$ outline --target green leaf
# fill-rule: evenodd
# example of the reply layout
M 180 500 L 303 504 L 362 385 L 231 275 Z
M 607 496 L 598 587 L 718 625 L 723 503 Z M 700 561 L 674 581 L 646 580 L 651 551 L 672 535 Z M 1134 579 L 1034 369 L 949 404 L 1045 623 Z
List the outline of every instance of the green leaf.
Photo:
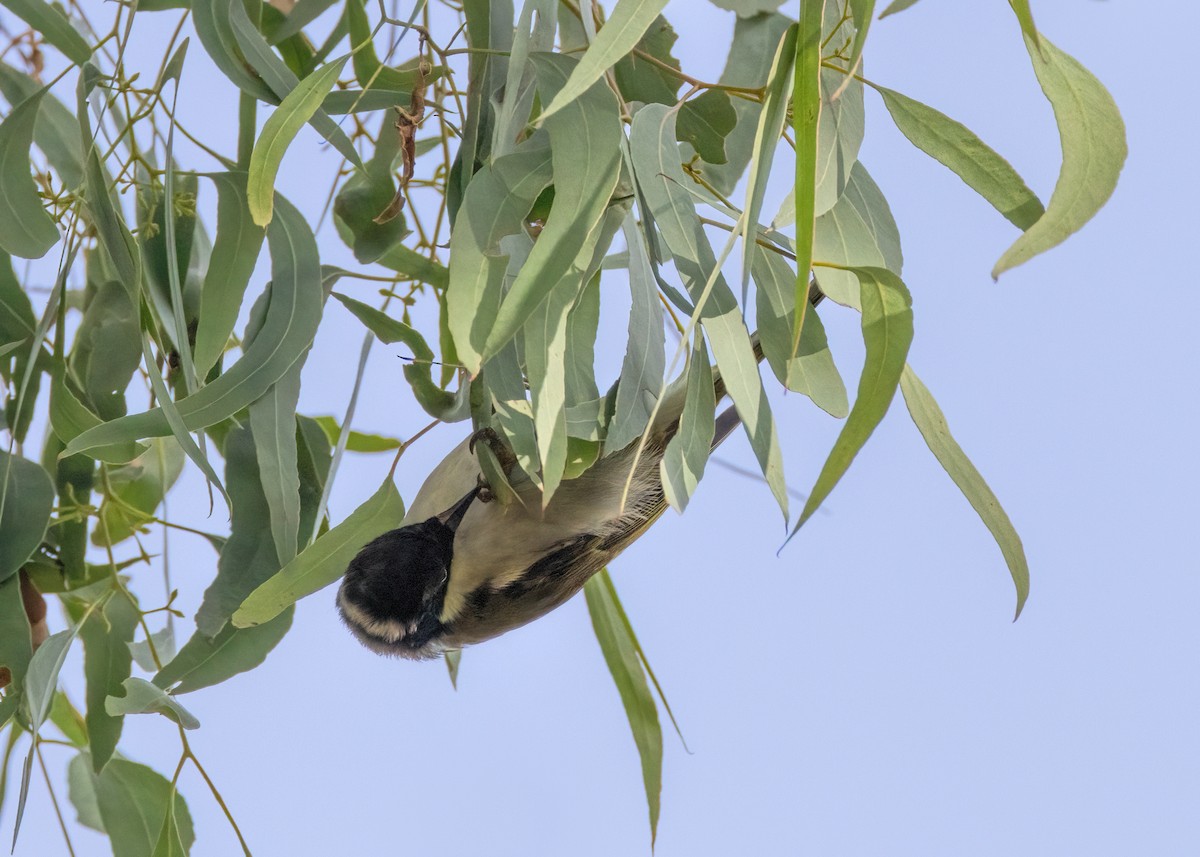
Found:
M 140 346 L 141 332 L 138 315 L 125 287 L 115 280 L 105 278 L 94 284 L 76 335 L 70 358 L 71 374 L 82 382 L 82 390 L 91 410 L 102 417 L 111 419 L 126 413 L 125 391 L 144 357 Z
M 541 118 L 543 122 L 552 115 L 577 102 L 583 94 L 599 81 L 606 71 L 635 47 L 666 5 L 666 0 L 619 0 L 609 18 L 561 88 L 551 99 Z
M 352 430 L 345 447 L 347 451 L 366 453 L 382 452 L 398 449 L 403 445 L 403 441 L 397 438 L 365 433 Z M 331 444 L 337 443 L 341 433 L 341 428 L 333 416 L 319 416 L 314 419 L 320 426 Z
M 658 300 L 656 283 L 642 235 L 633 216 L 629 214 L 623 227 L 629 254 L 629 281 L 632 297 L 628 326 L 626 350 L 618 384 L 612 421 L 609 427 L 606 442 L 610 449 L 621 449 L 639 437 L 647 425 L 662 386 L 665 369 L 665 337 L 661 307 Z
M 255 267 L 266 232 L 252 220 L 247 201 L 246 174 L 226 172 L 208 174 L 218 191 L 217 231 L 210 262 L 202 288 L 199 318 L 195 341 L 194 357 L 198 374 L 206 375 L 221 357 L 233 332 L 246 289 Z
M 588 581 L 584 588 L 586 600 L 594 631 L 607 665 L 619 692 L 640 756 L 649 812 L 653 846 L 659 817 L 662 782 L 662 735 L 655 703 L 637 654 L 638 646 L 607 571 L 603 570 Z
M 195 729 L 200 727 L 200 721 L 164 690 L 152 683 L 140 678 L 126 678 L 122 685 L 125 692 L 122 696 L 112 695 L 105 700 L 105 708 L 110 715 L 118 716 L 141 713 L 159 713 L 186 729 Z
M 660 464 L 660 475 L 667 502 L 679 512 L 683 512 L 703 475 L 714 438 L 716 405 L 713 375 L 702 333 L 697 329 L 694 334 L 694 343 L 687 369 L 686 395 L 678 432 L 669 441 Z
M 776 150 L 786 125 L 793 80 L 794 63 L 797 52 L 798 28 L 789 28 L 780 42 L 771 68 L 756 129 L 751 163 L 754 165 L 747 182 L 745 207 L 740 219 L 743 242 L 743 254 L 742 301 L 744 306 L 747 301 L 749 279 L 754 258 L 764 252 L 757 244 L 757 228 Z
M 457 680 L 462 654 L 461 650 L 450 650 L 445 652 L 444 657 L 451 682 L 454 689 L 457 689 Z
M 158 842 L 169 812 L 173 812 L 178 839 L 186 851 L 194 841 L 193 825 L 185 802 L 166 778 L 146 766 L 123 759 L 113 759 L 93 781 L 99 815 L 112 844 L 113 853 L 128 857 L 151 857 Z
M 270 529 L 280 567 L 296 557 L 300 535 L 300 484 L 296 430 L 296 407 L 300 392 L 300 376 L 304 359 L 303 355 L 290 370 L 262 396 L 249 406 L 249 421 L 255 443 L 257 463 L 263 491 L 269 511 Z
M 818 262 L 840 266 L 819 268 L 816 275 L 822 291 L 833 300 L 843 305 L 859 308 L 859 282 L 852 272 L 842 268 L 859 267 L 884 267 L 898 275 L 902 273 L 903 260 L 899 232 L 886 200 L 861 163 L 855 163 L 845 192 L 835 207 L 817 219 L 814 244 L 814 257 Z
M 221 683 L 234 676 L 258 667 L 286 634 L 292 623 L 294 609 L 288 608 L 269 622 L 255 627 L 242 629 L 228 624 L 214 637 L 208 637 L 197 631 L 177 655 L 154 676 L 153 684 L 164 689 L 170 687 L 174 695 L 189 692 Z
M 782 4 L 783 0 L 712 0 L 713 4 L 723 9 L 733 11 L 740 17 L 750 17 L 775 11 Z
M 101 833 L 105 832 L 96 797 L 93 771 L 86 752 L 82 752 L 72 758 L 68 766 L 68 792 L 69 798 L 76 811 L 78 823 Z
M 413 351 L 413 360 L 406 365 L 403 370 L 418 402 L 431 416 L 449 421 L 459 418 L 464 406 L 462 400 L 465 387 L 457 394 L 440 389 L 432 380 L 432 363 L 434 355 L 422 336 L 410 326 L 366 304 L 339 293 L 332 294 L 384 343 L 401 342 Z
M 931 451 L 981 518 L 1000 548 L 1016 588 L 1017 600 L 1015 619 L 1019 616 L 1028 597 L 1030 584 L 1028 565 L 1021 540 L 999 501 L 952 435 L 942 411 L 919 377 L 906 364 L 899 383 L 909 412 Z
M 55 489 L 51 478 L 42 467 L 28 460 L 0 450 L 0 582 L 15 574 L 41 543 L 48 527 L 54 503 Z
M 0 582 L 0 666 L 8 670 L 12 689 L 0 703 L 0 729 L 16 710 L 19 697 L 17 690 L 22 688 L 25 675 L 33 653 L 29 622 L 24 608 L 19 575 L 13 575 Z M 4 776 L 0 768 L 0 777 Z
M 672 25 L 660 14 L 648 27 L 633 50 L 617 61 L 612 70 L 621 98 L 628 103 L 658 103 L 673 105 L 678 101 L 677 95 L 681 82 L 679 60 L 672 55 L 672 48 L 678 38 Z M 568 46 L 564 43 L 561 52 L 567 52 Z M 580 32 L 581 40 L 587 38 Z
M 793 353 L 797 351 L 805 317 L 808 308 L 807 293 L 814 252 L 813 227 L 818 210 L 817 196 L 820 177 L 818 160 L 820 152 L 819 143 L 822 107 L 821 86 L 821 55 L 823 0 L 800 0 L 800 20 L 798 27 L 792 96 L 793 125 L 795 141 L 795 178 L 793 187 L 796 233 L 797 276 L 793 303 L 795 310 L 793 321 Z
M 384 532 L 397 526 L 403 517 L 403 503 L 389 476 L 377 491 L 344 520 L 307 548 L 294 560 L 251 593 L 233 615 L 233 624 L 240 628 L 255 626 L 268 621 L 301 598 L 315 592 L 340 578 L 350 561 L 365 544 Z
M 273 276 L 269 303 L 261 330 L 244 352 L 242 357 L 221 376 L 192 395 L 176 402 L 176 408 L 189 431 L 212 425 L 231 416 L 257 399 L 289 369 L 311 344 L 320 320 L 322 300 L 321 274 L 316 245 L 309 227 L 300 213 L 279 196 L 276 215 L 268 231 Z M 67 454 L 142 437 L 164 436 L 172 432 L 161 407 L 146 412 L 117 419 L 83 432 L 68 444 Z
M 1029 0 L 1009 0 L 1010 5 L 1019 21 L 1024 38 L 1032 43 L 1035 47 L 1039 47 L 1039 34 L 1034 21 Z
M 1041 202 L 1011 165 L 966 127 L 932 108 L 887 88 L 875 86 L 898 129 L 915 146 L 951 170 L 1018 228 L 1026 231 L 1043 215 L 1044 209 Z
M 413 250 L 402 245 L 395 245 L 377 259 L 377 263 L 394 271 L 404 277 L 431 285 L 440 291 L 445 289 L 449 281 L 449 272 L 444 266 Z
M 222 549 L 215 578 L 206 591 L 196 617 L 198 632 L 209 637 L 217 636 L 246 595 L 280 569 L 278 550 L 272 534 L 270 506 L 263 490 L 256 440 L 250 427 L 244 425 L 230 431 L 224 443 L 225 473 L 232 505 L 232 512 L 230 537 Z
M 844 418 L 850 411 L 845 385 L 836 367 L 819 313 L 811 308 L 805 315 L 804 326 L 796 355 L 792 356 L 792 325 L 795 273 L 777 253 L 760 251 L 753 259 L 752 275 L 756 284 L 756 317 L 761 344 L 768 363 L 779 380 L 787 389 L 809 396 L 817 406 L 836 418 Z
M 777 13 L 737 19 L 726 65 L 719 80 L 722 85 L 750 88 L 760 88 L 766 85 L 777 47 L 791 23 L 787 17 Z M 733 193 L 751 158 L 758 119 L 762 107 L 760 103 L 736 97 L 731 101 L 738 121 L 725 140 L 727 163 L 719 165 L 708 164 L 703 169 L 707 181 L 723 195 L 728 196 Z
M 895 0 L 885 8 L 879 17 L 881 19 L 909 8 L 915 4 L 918 0 Z
M 26 708 L 29 716 L 30 729 L 35 733 L 45 721 L 51 709 L 57 686 L 58 677 L 70 647 L 78 630 L 77 625 L 49 636 L 33 654 L 25 675 L 23 688 Z
M 332 88 L 345 62 L 344 58 L 328 64 L 302 80 L 287 95 L 265 123 L 251 155 L 247 185 L 247 195 L 249 210 L 254 223 L 264 227 L 271 222 L 273 211 L 275 179 L 283 156 L 299 131 L 318 111 L 322 101 Z
M 913 317 L 909 292 L 898 276 L 885 268 L 853 268 L 860 283 L 863 337 L 866 348 L 866 356 L 855 402 L 839 436 L 822 469 L 791 535 L 795 534 L 811 516 L 833 489 L 886 413 L 897 389 L 913 334 Z
M 710 89 L 684 103 L 680 110 L 677 122 L 678 140 L 688 142 L 705 162 L 713 164 L 727 163 L 726 139 L 736 124 L 738 118 L 728 94 L 721 90 Z
M 172 799 L 168 804 L 163 823 L 151 857 L 186 857 L 190 850 L 190 844 L 187 839 L 179 817 L 176 813 L 176 802 Z
M 53 219 L 44 209 L 30 171 L 30 152 L 40 105 L 46 90 L 43 89 L 16 105 L 0 123 L 0 248 L 13 255 L 31 259 L 41 258 L 59 239 L 58 230 Z
M 262 78 L 278 98 L 286 98 L 300 83 L 294 72 L 287 65 L 270 47 L 259 31 L 250 20 L 242 0 L 215 0 L 214 6 L 227 6 L 225 14 L 237 44 L 249 64 Z M 346 134 L 319 108 L 309 120 L 315 130 L 331 144 L 338 152 L 355 166 L 362 167 L 361 160 Z M 265 100 L 275 103 L 274 97 Z
M 324 12 L 335 4 L 336 0 L 304 0 L 295 4 L 287 14 L 283 23 L 270 33 L 270 43 L 275 45 L 301 32 L 305 26 L 312 22 Z M 347 6 L 356 7 L 358 3 L 354 3 Z
M 86 679 L 86 724 L 94 769 L 98 772 L 109 762 L 119 741 L 123 726 L 121 713 L 106 710 L 105 699 L 111 694 L 117 692 L 130 675 L 132 659 L 128 644 L 132 641 L 140 619 L 140 612 L 122 592 L 115 592 L 102 607 L 95 609 L 83 623 L 79 633 L 84 646 L 84 675 Z
M 446 292 L 449 326 L 459 358 L 470 372 L 477 373 L 482 365 L 484 345 L 495 320 L 508 261 L 508 252 L 502 248 L 501 240 L 511 235 L 523 235 L 525 219 L 539 195 L 550 181 L 552 173 L 548 135 L 541 131 L 528 139 L 510 153 L 481 168 L 470 180 L 451 236 L 449 282 Z
M 3 0 L 3 5 L 31 26 L 44 41 L 57 48 L 74 64 L 81 65 L 87 62 L 91 55 L 92 49 L 88 42 L 77 32 L 61 9 L 57 4 L 51 5 L 41 0 Z
M 100 509 L 100 522 L 93 530 L 92 541 L 98 548 L 109 542 L 114 545 L 133 535 L 137 528 L 148 523 L 163 500 L 182 472 L 185 457 L 175 438 L 157 438 L 152 440 L 148 448 L 127 464 L 108 468 L 107 483 L 110 493 L 106 493 Z
M 678 147 L 674 140 L 674 113 L 661 105 L 650 105 L 637 112 L 631 130 L 630 145 L 635 174 L 647 207 L 673 256 L 678 273 L 697 308 L 695 313 L 707 333 L 714 357 L 763 472 L 782 511 L 786 517 L 787 501 L 778 435 L 758 370 L 751 340 L 735 298 L 723 275 L 696 213 L 679 160 Z
M 866 39 L 874 12 L 875 0 L 848 0 L 856 32 L 849 60 L 849 68 L 852 73 L 857 73 L 860 66 Z M 849 85 L 852 78 L 848 77 L 841 86 L 843 88 Z
M 231 18 L 234 3 L 241 0 L 212 0 L 212 2 L 188 3 L 192 8 L 193 21 L 199 38 L 207 54 L 222 73 L 242 91 L 261 101 L 274 104 L 279 103 L 276 95 L 247 61 L 238 44 Z
M 622 132 L 617 101 L 610 89 L 600 82 L 587 90 L 543 124 L 550 137 L 554 179 L 554 203 L 532 251 L 500 306 L 483 350 L 483 358 L 492 357 L 514 336 L 564 276 L 597 227 L 620 177 Z M 557 55 L 543 54 L 533 57 L 541 98 L 558 91 L 567 77 L 571 60 Z M 460 355 L 470 371 L 478 371 L 456 338 Z
M 1044 215 L 1023 234 L 998 260 L 992 272 L 994 278 L 1059 244 L 1089 221 L 1113 194 L 1128 152 L 1124 124 L 1113 98 L 1100 82 L 1077 61 L 1043 38 L 1036 44 L 1026 36 L 1026 46 L 1040 84 L 1055 113 L 1063 150 L 1062 168 Z
M 117 279 L 125 288 L 129 296 L 131 306 L 138 306 L 142 280 L 141 257 L 136 244 L 124 221 L 121 211 L 115 204 L 109 190 L 107 177 L 95 145 L 89 145 L 85 163 L 85 202 L 100 244 L 110 260 Z
M 42 97 L 41 106 L 34 130 L 34 143 L 44 153 L 52 168 L 56 170 L 67 188 L 76 188 L 83 182 L 83 161 L 79 123 L 71 112 L 50 92 Z M 0 61 L 0 91 L 13 107 L 43 89 L 42 85 L 29 76 Z

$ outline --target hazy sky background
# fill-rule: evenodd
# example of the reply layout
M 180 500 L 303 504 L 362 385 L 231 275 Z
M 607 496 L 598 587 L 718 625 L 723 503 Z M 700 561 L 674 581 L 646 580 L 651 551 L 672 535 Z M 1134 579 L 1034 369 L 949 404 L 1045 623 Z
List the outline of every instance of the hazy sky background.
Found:
M 910 360 L 939 400 L 958 439 L 990 482 L 1023 536 L 1032 571 L 1032 598 L 1016 625 L 1012 583 L 989 534 L 926 449 L 899 399 L 832 498 L 777 559 L 785 529 L 767 488 L 713 465 L 686 516 L 670 514 L 612 566 L 615 583 L 689 741 L 690 756 L 664 725 L 666 756 L 657 855 L 1192 855 L 1200 852 L 1197 517 L 1195 274 L 1196 213 L 1194 41 L 1200 14 L 1194 2 L 1034 2 L 1040 30 L 1098 75 L 1114 94 L 1129 127 L 1130 158 L 1115 197 L 1086 231 L 993 284 L 988 271 L 1017 232 L 951 174 L 906 144 L 870 93 L 863 161 L 887 195 L 900 226 L 918 330 Z M 465 653 L 456 693 L 440 663 L 393 662 L 368 653 L 338 624 L 331 588 L 300 603 L 293 630 L 260 669 L 182 699 L 204 724 L 190 739 L 258 855 L 415 854 L 596 857 L 650 852 L 638 754 L 580 598 L 537 623 Z M 1052 115 L 1038 88 L 1007 2 L 928 0 L 872 27 L 865 74 L 960 119 L 1009 159 L 1045 200 L 1060 166 Z M 361 328 L 334 303 L 304 373 L 303 412 L 341 413 L 353 374 Z M 402 348 L 375 346 L 355 427 L 407 437 L 426 423 L 400 375 Z M 806 492 L 841 426 L 800 396 L 775 397 L 790 485 Z M 703 2 L 675 0 L 665 13 L 681 35 L 675 51 L 691 75 L 718 78 L 734 17 Z M 193 44 L 179 99 L 225 151 L 233 151 L 233 90 Z M 334 163 L 307 130 L 285 161 L 280 188 L 316 220 Z M 182 786 L 198 830 L 197 857 L 237 854 L 237 843 L 199 778 L 189 769 Z M 127 721 L 121 751 L 168 774 L 179 755 L 174 725 L 148 716 Z M 173 536 L 173 573 L 190 617 L 216 561 L 204 542 Z M 348 456 L 332 499 L 338 521 L 376 488 L 391 458 Z M 65 854 L 43 785 L 34 786 L 17 855 Z M 821 308 L 842 373 L 853 392 L 862 355 L 857 314 L 829 304 Z M 449 425 L 411 449 L 397 480 L 406 498 L 465 429 Z M 135 37 L 155 60 L 176 13 L 139 16 Z M 199 508 L 195 477 L 171 495 L 173 518 Z M 73 829 L 78 855 L 107 854 L 102 838 Z M 737 435 L 719 456 L 752 468 L 749 446 Z M 334 264 L 349 258 L 327 223 L 319 239 Z M 68 754 L 48 746 L 47 763 L 63 774 Z M 602 359 L 601 387 L 619 364 L 619 353 Z M 371 284 L 342 284 L 363 298 Z

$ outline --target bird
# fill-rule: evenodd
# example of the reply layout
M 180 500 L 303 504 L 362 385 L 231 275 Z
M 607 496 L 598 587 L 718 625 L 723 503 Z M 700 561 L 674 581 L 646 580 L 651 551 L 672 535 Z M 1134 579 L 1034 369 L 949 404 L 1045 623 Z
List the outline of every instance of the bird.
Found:
M 474 433 L 457 446 L 428 475 L 400 526 L 369 542 L 350 562 L 337 592 L 336 605 L 345 624 L 359 641 L 376 653 L 410 659 L 428 659 L 490 639 L 535 620 L 569 600 L 585 583 L 648 529 L 668 507 L 659 468 L 668 442 L 677 432 L 684 402 L 685 385 L 677 382 L 665 392 L 643 449 L 637 440 L 605 456 L 578 477 L 564 481 L 543 509 L 539 488 L 529 478 L 512 480 L 517 499 L 506 505 L 489 499 L 473 449 L 477 440 L 485 438 L 502 459 L 507 450 L 491 430 Z M 740 424 L 732 404 L 715 417 L 713 450 Z M 719 404 L 726 392 L 718 368 L 713 369 L 715 399 Z M 815 305 L 823 296 L 813 283 L 809 298 Z M 762 360 L 762 347 L 754 336 L 755 358 Z

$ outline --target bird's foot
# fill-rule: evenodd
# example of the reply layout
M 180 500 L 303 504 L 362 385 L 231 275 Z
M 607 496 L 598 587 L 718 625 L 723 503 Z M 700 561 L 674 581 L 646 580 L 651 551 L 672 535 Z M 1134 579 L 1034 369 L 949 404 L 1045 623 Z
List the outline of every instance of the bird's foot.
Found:
M 486 443 L 496 458 L 505 477 L 509 475 L 516 464 L 516 457 L 508 445 L 495 430 L 489 427 L 484 427 L 472 434 L 469 440 L 469 451 L 474 453 L 477 442 L 482 440 Z M 495 499 L 495 493 L 482 472 L 478 478 L 477 498 L 482 502 L 487 503 Z

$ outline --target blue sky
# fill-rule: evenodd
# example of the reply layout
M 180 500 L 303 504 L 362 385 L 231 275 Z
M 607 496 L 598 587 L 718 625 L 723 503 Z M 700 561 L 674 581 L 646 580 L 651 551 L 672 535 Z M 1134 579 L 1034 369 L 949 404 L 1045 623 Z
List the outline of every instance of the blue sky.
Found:
M 1097 74 L 1113 93 L 1128 123 L 1130 158 L 1114 198 L 1080 236 L 992 283 L 988 271 L 1016 232 L 955 177 L 908 146 L 871 94 L 862 159 L 887 195 L 902 232 L 917 331 L 910 361 L 939 400 L 958 439 L 990 482 L 1023 536 L 1034 580 L 1024 616 L 1012 624 L 1013 588 L 991 537 L 938 466 L 898 402 L 820 514 L 777 556 L 785 531 L 766 487 L 713 466 L 685 516 L 670 513 L 611 567 L 615 583 L 689 741 L 690 754 L 667 732 L 658 855 L 1111 855 L 1200 853 L 1198 744 L 1196 488 L 1200 475 L 1195 449 L 1198 292 L 1190 282 L 1198 184 L 1191 160 L 1192 44 L 1200 12 L 1180 0 L 1148 4 L 1065 0 L 1033 5 L 1041 31 Z M 535 624 L 465 653 L 457 693 L 440 664 L 381 660 L 361 647 L 339 626 L 329 590 L 300 604 L 294 629 L 261 669 L 183 700 L 205 725 L 191 740 L 258 855 L 389 853 L 600 856 L 650 851 L 637 753 L 580 598 Z M 1059 168 L 1052 113 L 1040 95 L 1007 3 L 928 1 L 873 26 L 865 74 L 963 121 L 1011 161 L 1045 200 Z M 348 314 L 335 307 L 306 368 L 301 407 L 312 414 L 342 410 L 361 336 Z M 405 391 L 396 350 L 375 346 L 356 426 L 407 437 L 427 422 Z M 791 486 L 807 491 L 841 426 L 797 396 L 775 399 Z M 669 4 L 685 71 L 712 80 L 720 73 L 731 16 L 703 3 Z M 189 771 L 182 784 L 198 829 L 194 855 L 232 855 L 238 846 L 199 779 Z M 280 186 L 314 218 L 324 199 L 326 162 L 304 162 L 315 141 L 304 137 L 285 163 Z M 179 752 L 172 724 L 148 717 L 125 728 L 126 755 L 169 772 Z M 192 611 L 216 559 L 201 542 L 173 539 L 173 573 Z M 350 458 L 332 499 L 338 519 L 375 489 L 387 465 L 382 458 Z M 35 787 L 17 855 L 52 855 L 61 848 L 46 793 Z M 843 375 L 856 379 L 861 342 L 854 314 L 830 305 L 822 311 Z M 409 498 L 431 464 L 463 435 L 451 425 L 411 450 L 397 475 Z M 224 83 L 210 71 L 209 120 L 228 114 Z M 199 485 L 194 479 L 171 497 L 172 516 L 190 514 Z M 736 437 L 719 455 L 752 468 L 750 449 Z M 77 854 L 108 853 L 101 838 L 77 833 Z M 204 76 L 202 51 L 189 53 L 193 87 Z M 66 770 L 62 750 L 46 749 L 51 770 Z

